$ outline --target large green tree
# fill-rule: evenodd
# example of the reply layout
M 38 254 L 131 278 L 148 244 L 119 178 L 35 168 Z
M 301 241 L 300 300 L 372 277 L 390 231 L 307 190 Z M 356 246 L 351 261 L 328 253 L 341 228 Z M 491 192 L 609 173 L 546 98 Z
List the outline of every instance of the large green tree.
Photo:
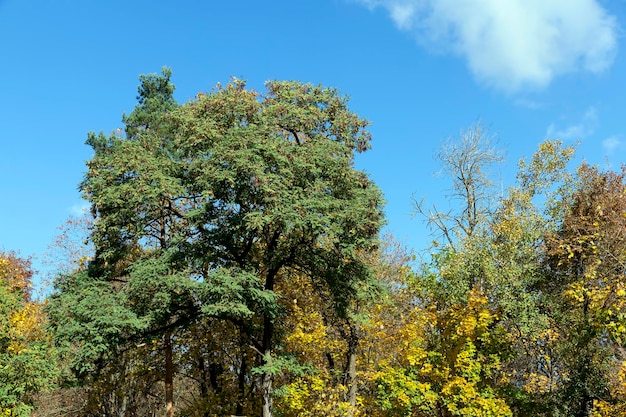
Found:
M 97 252 L 87 271 L 59 280 L 59 291 L 51 301 L 51 311 L 63 340 L 80 345 L 82 369 L 89 374 L 104 357 L 115 355 L 124 344 L 146 341 L 162 333 L 165 358 L 166 410 L 173 416 L 171 377 L 174 367 L 172 350 L 184 339 L 176 333 L 204 317 L 228 321 L 236 326 L 248 349 L 256 355 L 256 367 L 248 373 L 248 380 L 259 379 L 256 388 L 265 417 L 272 416 L 273 381 L 283 362 L 274 351 L 280 336 L 275 327 L 287 310 L 281 307 L 282 284 L 294 274 L 306 275 L 328 298 L 328 304 L 343 316 L 360 283 L 371 275 L 358 253 L 375 249 L 378 232 L 382 223 L 382 195 L 365 173 L 354 169 L 354 154 L 370 148 L 367 122 L 347 109 L 347 99 L 333 89 L 296 82 L 268 82 L 266 94 L 247 89 L 242 81 L 236 80 L 177 108 L 167 70 L 161 75 L 142 77 L 138 108 L 125 118 L 125 134 L 91 135 L 88 140 L 95 153 L 81 187 L 95 214 L 92 237 Z M 84 294 L 91 296 L 95 306 L 90 315 L 84 313 Z
M 306 274 L 317 285 L 328 290 L 330 304 L 342 315 L 350 298 L 355 295 L 356 285 L 370 275 L 357 251 L 373 249 L 382 221 L 381 194 L 365 173 L 354 169 L 354 153 L 369 148 L 370 135 L 365 129 L 368 123 L 347 109 L 347 100 L 332 89 L 292 82 L 268 82 L 265 95 L 247 89 L 241 81 L 236 80 L 225 87 L 185 106 L 172 116 L 178 132 L 176 138 L 185 170 L 184 180 L 196 207 L 187 217 L 194 235 L 181 244 L 181 250 L 190 255 L 209 289 L 219 287 L 228 281 L 250 281 L 269 294 L 280 294 L 282 282 L 293 273 Z M 260 372 L 263 416 L 272 415 L 273 377 L 277 363 L 273 350 L 277 337 L 275 326 L 281 312 L 275 303 L 257 301 L 253 307 L 258 320 L 246 325 L 261 359 Z M 204 311 L 217 312 L 222 304 L 209 302 Z
M 95 257 L 88 268 L 57 281 L 58 293 L 52 299 L 50 310 L 59 336 L 80 346 L 75 356 L 75 370 L 86 376 L 121 356 L 118 351 L 127 352 L 126 343 L 151 340 L 161 334 L 163 341 L 165 403 L 170 415 L 173 411 L 173 370 L 170 334 L 182 322 L 188 322 L 193 310 L 189 286 L 194 285 L 183 266 L 170 261 L 168 249 L 171 240 L 177 235 L 182 203 L 178 197 L 183 191 L 171 177 L 175 168 L 167 121 L 163 117 L 178 106 L 173 97 L 174 87 L 170 80 L 171 72 L 166 67 L 161 75 L 153 74 L 141 76 L 137 106 L 128 116 L 124 115 L 125 133 L 120 130 L 111 135 L 90 134 L 86 142 L 94 148 L 94 156 L 88 163 L 89 169 L 81 186 L 86 199 L 91 202 L 95 220 L 90 238 L 95 248 Z

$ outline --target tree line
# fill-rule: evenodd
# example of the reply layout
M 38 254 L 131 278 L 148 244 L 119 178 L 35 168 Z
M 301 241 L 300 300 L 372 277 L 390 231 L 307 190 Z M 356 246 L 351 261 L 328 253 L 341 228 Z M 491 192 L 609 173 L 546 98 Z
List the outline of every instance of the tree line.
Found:
M 183 104 L 176 103 L 170 69 L 159 74 L 141 75 L 136 108 L 122 119 L 125 127 L 109 135 L 90 133 L 86 142 L 94 149 L 80 189 L 92 212 L 68 228 L 85 232 L 86 242 L 77 242 L 64 233 L 57 242 L 67 256 L 45 301 L 33 301 L 30 292 L 31 269 L 28 261 L 9 251 L 0 255 L 0 414 L 11 416 L 366 416 L 465 417 L 546 416 L 621 416 L 626 414 L 626 359 L 622 343 L 626 330 L 626 171 L 603 170 L 586 164 L 570 167 L 576 149 L 557 140 L 544 141 L 530 158 L 520 161 L 515 184 L 504 192 L 494 188 L 489 173 L 503 158 L 487 130 L 478 122 L 441 147 L 438 158 L 451 181 L 452 210 L 443 211 L 416 198 L 414 210 L 432 228 L 433 245 L 417 255 L 380 230 L 384 226 L 383 195 L 366 173 L 354 167 L 355 154 L 370 149 L 368 122 L 348 109 L 348 100 L 335 89 L 296 82 L 269 81 L 259 93 L 237 78 Z

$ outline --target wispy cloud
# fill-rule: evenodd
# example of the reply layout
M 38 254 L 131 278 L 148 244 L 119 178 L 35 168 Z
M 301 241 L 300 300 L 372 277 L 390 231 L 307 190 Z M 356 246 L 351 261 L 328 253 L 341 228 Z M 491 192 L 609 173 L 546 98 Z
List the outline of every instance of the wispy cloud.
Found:
M 549 139 L 576 140 L 581 140 L 592 135 L 595 131 L 598 121 L 598 113 L 595 107 L 589 107 L 578 122 L 564 126 L 558 126 L 557 124 L 553 123 L 548 126 L 546 133 L 546 138 Z
M 607 156 L 611 156 L 616 151 L 625 149 L 626 147 L 622 138 L 617 135 L 613 135 L 603 140 L 602 144 L 602 148 Z
M 612 63 L 616 52 L 617 40 L 617 19 L 607 12 L 597 0 L 352 0 L 372 9 L 380 7 L 385 9 L 398 28 L 413 33 L 420 44 L 434 50 L 457 54 L 465 59 L 469 68 L 478 81 L 506 92 L 512 93 L 526 87 L 543 88 L 559 75 L 581 71 L 596 73 L 606 70 Z

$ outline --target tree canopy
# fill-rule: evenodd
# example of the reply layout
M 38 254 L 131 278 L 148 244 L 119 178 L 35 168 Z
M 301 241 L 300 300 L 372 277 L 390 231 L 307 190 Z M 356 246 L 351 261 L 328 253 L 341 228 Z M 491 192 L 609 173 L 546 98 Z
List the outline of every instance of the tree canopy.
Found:
M 276 374 L 274 346 L 281 340 L 275 329 L 286 313 L 280 298 L 284 287 L 295 274 L 303 275 L 326 294 L 336 313 L 343 316 L 360 283 L 371 275 L 358 252 L 375 250 L 379 230 L 383 222 L 381 194 L 366 174 L 354 168 L 354 153 L 368 149 L 370 137 L 366 121 L 348 110 L 347 100 L 332 89 L 295 82 L 268 82 L 264 95 L 249 89 L 238 79 L 179 107 L 173 102 L 169 70 L 160 75 L 142 76 L 137 109 L 123 119 L 126 124 L 126 135 L 91 134 L 87 142 L 95 151 L 81 188 L 95 215 L 92 236 L 96 254 L 88 269 L 63 279 L 49 309 L 66 340 L 79 344 L 78 366 L 92 372 L 103 357 L 114 355 L 121 344 L 148 340 L 161 333 L 164 337 L 166 392 L 169 413 L 173 413 L 171 384 L 172 336 L 198 321 L 210 318 L 230 321 L 238 327 L 256 354 L 253 363 L 260 379 L 263 416 L 272 416 L 273 380 Z M 72 311 L 73 327 L 67 321 L 66 311 Z

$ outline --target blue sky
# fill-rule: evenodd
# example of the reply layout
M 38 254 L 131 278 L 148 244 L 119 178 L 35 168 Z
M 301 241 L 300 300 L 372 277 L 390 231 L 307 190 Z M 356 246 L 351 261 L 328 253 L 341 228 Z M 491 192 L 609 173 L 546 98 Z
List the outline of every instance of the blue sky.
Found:
M 57 227 L 84 205 L 76 188 L 92 152 L 84 143 L 88 131 L 110 132 L 121 126 L 121 114 L 134 108 L 139 74 L 159 72 L 162 66 L 172 67 L 177 99 L 182 103 L 232 76 L 248 80 L 249 86 L 261 90 L 266 79 L 292 79 L 335 87 L 351 97 L 350 108 L 372 122 L 373 149 L 357 159 L 357 167 L 366 170 L 386 194 L 389 231 L 418 251 L 428 246 L 429 234 L 420 220 L 411 217 L 411 195 L 442 204 L 448 182 L 433 175 L 439 168 L 433 156 L 441 143 L 480 119 L 497 136 L 507 155 L 498 177 L 504 187 L 512 184 L 518 158 L 531 155 L 542 140 L 559 137 L 569 144 L 580 140 L 579 157 L 591 163 L 618 168 L 626 156 L 626 60 L 623 53 L 626 2 L 622 0 L 380 0 L 170 1 L 0 0 L 0 171 L 2 199 L 0 206 L 0 249 L 18 251 L 24 256 L 34 256 L 38 269 L 44 252 L 58 233 Z

